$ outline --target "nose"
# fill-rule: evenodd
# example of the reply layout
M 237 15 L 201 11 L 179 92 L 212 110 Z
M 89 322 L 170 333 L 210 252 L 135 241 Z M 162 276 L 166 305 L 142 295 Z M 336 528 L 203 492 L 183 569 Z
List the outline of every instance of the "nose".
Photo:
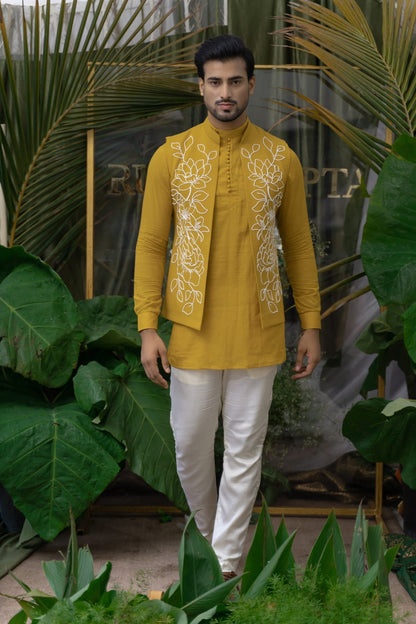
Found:
M 222 99 L 225 100 L 229 99 L 231 95 L 231 91 L 230 86 L 227 82 L 224 82 L 221 86 L 221 92 L 220 94 Z

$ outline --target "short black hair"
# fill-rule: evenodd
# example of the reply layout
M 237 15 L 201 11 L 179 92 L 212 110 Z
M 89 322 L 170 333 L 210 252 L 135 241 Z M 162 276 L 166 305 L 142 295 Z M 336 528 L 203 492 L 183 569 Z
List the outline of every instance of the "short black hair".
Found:
M 198 75 L 202 79 L 204 79 L 204 63 L 211 60 L 218 60 L 223 61 L 234 58 L 241 57 L 245 62 L 248 79 L 251 79 L 254 74 L 254 67 L 255 63 L 253 55 L 250 49 L 248 48 L 240 37 L 230 34 L 224 34 L 206 40 L 200 45 L 195 55 L 194 59 Z

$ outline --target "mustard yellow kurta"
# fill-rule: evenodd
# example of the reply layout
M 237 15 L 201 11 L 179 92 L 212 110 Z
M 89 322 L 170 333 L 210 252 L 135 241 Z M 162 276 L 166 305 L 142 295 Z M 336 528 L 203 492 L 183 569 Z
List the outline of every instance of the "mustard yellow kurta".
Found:
M 281 233 L 288 271 L 303 329 L 320 327 L 319 291 L 304 196 L 302 172 L 298 159 L 282 140 L 270 136 L 248 122 L 236 130 L 218 131 L 206 120 L 203 125 L 170 139 L 156 154 L 149 167 L 141 225 L 136 254 L 135 301 L 139 330 L 156 326 L 161 303 L 161 286 L 170 220 L 175 219 L 175 242 L 170 263 L 179 268 L 168 278 L 167 293 L 170 303 L 165 308 L 172 311 L 174 323 L 169 349 L 170 364 L 179 368 L 249 368 L 281 363 L 285 358 L 283 300 L 280 290 L 274 247 L 274 225 L 277 220 Z M 194 320 L 202 307 L 202 321 Z M 188 226 L 193 239 L 188 240 Z M 266 308 L 270 317 L 263 317 Z
M 281 363 L 285 358 L 284 323 L 262 330 L 252 254 L 245 196 L 241 191 L 244 187 L 243 173 L 240 154 L 240 142 L 245 126 L 229 131 L 217 131 L 220 137 L 218 179 L 216 191 L 203 319 L 200 331 L 178 324 L 174 324 L 169 349 L 169 361 L 174 367 L 196 369 L 204 368 L 213 369 L 251 368 Z

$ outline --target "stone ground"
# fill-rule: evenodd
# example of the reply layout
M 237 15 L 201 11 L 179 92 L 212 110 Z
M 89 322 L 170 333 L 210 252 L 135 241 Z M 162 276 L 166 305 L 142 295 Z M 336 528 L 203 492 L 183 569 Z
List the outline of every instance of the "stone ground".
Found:
M 96 572 L 109 560 L 113 565 L 109 586 L 139 591 L 146 594 L 151 590 L 164 590 L 179 577 L 177 555 L 185 520 L 183 516 L 173 516 L 170 522 L 161 523 L 156 507 L 156 515 L 115 515 L 114 507 L 103 512 L 97 507 L 92 513 L 84 530 L 78 537 L 80 547 L 88 544 L 93 555 Z M 51 592 L 41 567 L 41 561 L 61 558 L 60 552 L 66 552 L 69 531 L 64 531 L 51 543 L 45 543 L 14 570 L 14 574 L 32 588 Z M 285 517 L 289 532 L 297 530 L 293 548 L 296 563 L 301 566 L 305 564 L 311 549 L 325 522 L 325 517 Z M 397 613 L 405 617 L 402 624 L 416 624 L 416 604 L 398 582 L 396 575 L 391 573 L 390 583 L 394 606 Z M 8 624 L 9 620 L 20 609 L 15 601 L 0 596 L 0 624 Z M 354 525 L 354 519 L 337 517 L 348 553 Z M 21 588 L 11 576 L 0 578 L 0 592 L 11 595 L 19 594 Z M 388 532 L 400 534 L 401 530 L 393 511 L 388 508 L 382 513 Z M 246 541 L 246 551 L 251 543 L 254 528 L 251 524 Z M 307 506 L 312 503 L 305 501 L 291 501 L 292 507 Z M 277 528 L 280 521 L 280 516 L 272 516 L 273 525 Z M 120 504 L 120 500 L 107 499 L 106 503 Z M 330 503 L 321 501 L 318 505 L 328 507 Z M 125 497 L 122 505 L 126 505 Z

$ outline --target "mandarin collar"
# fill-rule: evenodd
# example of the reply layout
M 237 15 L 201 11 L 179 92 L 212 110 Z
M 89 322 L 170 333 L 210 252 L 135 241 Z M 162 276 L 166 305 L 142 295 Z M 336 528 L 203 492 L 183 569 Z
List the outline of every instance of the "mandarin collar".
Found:
M 247 130 L 250 124 L 248 117 L 245 122 L 240 126 L 231 130 L 222 130 L 214 127 L 211 123 L 207 117 L 203 123 L 204 129 L 212 140 L 219 144 L 221 137 L 236 137 L 240 136 L 243 137 Z

